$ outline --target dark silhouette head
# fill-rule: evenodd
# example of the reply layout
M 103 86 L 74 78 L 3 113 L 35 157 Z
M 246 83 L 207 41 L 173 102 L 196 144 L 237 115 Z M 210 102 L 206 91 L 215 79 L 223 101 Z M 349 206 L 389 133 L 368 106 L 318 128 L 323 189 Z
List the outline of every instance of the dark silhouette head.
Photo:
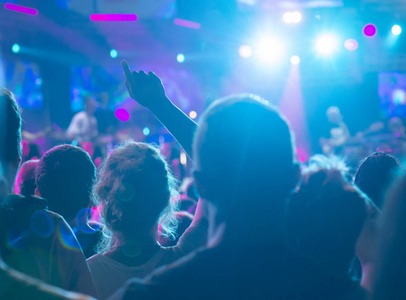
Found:
M 382 212 L 382 218 L 380 223 L 379 234 L 380 238 L 378 244 L 379 246 L 376 255 L 377 261 L 374 267 L 374 277 L 373 296 L 371 299 L 375 300 L 388 299 L 406 299 L 406 207 L 406 176 L 404 176 L 388 191 Z
M 299 253 L 309 258 L 328 272 L 343 277 L 347 275 L 354 255 L 358 239 L 362 231 L 367 215 L 367 208 L 366 204 L 368 200 L 351 182 L 347 181 L 344 166 L 339 160 L 318 156 L 309 166 L 303 170 L 303 180 L 296 193 L 291 196 L 288 206 L 287 221 L 290 242 Z
M 21 131 L 21 123 L 22 121 L 19 107 L 11 91 L 4 88 L 0 88 L 0 162 L 5 173 L 5 177 L 11 182 L 8 183 L 12 186 L 18 168 L 22 158 Z
M 93 115 L 95 111 L 98 106 L 98 104 L 96 100 L 92 97 L 91 96 L 88 96 L 84 97 L 84 102 L 85 110 L 87 113 Z
M 354 178 L 354 183 L 366 194 L 373 200 L 377 207 L 381 208 L 383 204 L 385 193 L 396 177 L 396 174 L 400 167 L 400 163 L 398 159 L 391 154 L 382 152 L 376 152 L 365 158 L 360 164 Z
M 298 172 L 297 166 L 294 162 L 294 150 L 291 133 L 288 124 L 275 107 L 262 98 L 252 95 L 237 95 L 216 101 L 206 110 L 200 121 L 200 127 L 196 133 L 194 143 L 195 177 L 200 195 L 214 203 L 222 213 L 233 215 L 238 218 L 246 215 L 251 217 L 255 214 L 268 213 L 272 211 L 279 215 L 279 209 L 285 204 L 285 199 L 297 182 Z M 248 203 L 255 198 L 255 203 Z
M 175 206 L 171 199 L 176 195 L 176 182 L 170 172 L 166 162 L 157 149 L 146 143 L 128 142 L 113 151 L 102 166 L 98 183 L 95 188 L 96 200 L 101 203 L 101 216 L 107 230 L 107 239 L 109 231 L 112 235 L 104 242 L 104 250 L 108 249 L 111 242 L 117 246 L 126 243 L 137 241 L 144 239 L 157 241 L 158 222 L 161 226 L 163 235 L 173 235 L 176 229 Z
M 41 158 L 37 167 L 35 177 L 36 185 L 40 195 L 45 198 L 48 202 L 49 209 L 60 214 L 69 222 L 73 220 L 81 209 L 87 208 L 90 202 L 92 193 L 92 188 L 96 178 L 96 169 L 88 153 L 81 148 L 70 145 L 61 145 L 53 148 L 46 152 Z
M 35 171 L 37 166 L 39 162 L 39 160 L 28 160 L 21 165 L 17 175 L 14 187 L 14 193 L 19 194 L 26 196 L 33 195 L 35 194 L 36 185 L 35 184 Z

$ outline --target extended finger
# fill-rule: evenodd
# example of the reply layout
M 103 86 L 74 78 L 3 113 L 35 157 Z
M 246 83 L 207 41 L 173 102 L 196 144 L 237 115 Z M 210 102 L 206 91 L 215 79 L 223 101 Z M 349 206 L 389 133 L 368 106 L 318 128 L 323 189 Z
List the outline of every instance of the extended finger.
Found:
M 124 59 L 121 64 L 122 64 L 122 66 L 124 73 L 126 79 L 129 83 L 131 86 L 134 82 L 135 84 L 133 74 L 130 69 L 128 64 Z

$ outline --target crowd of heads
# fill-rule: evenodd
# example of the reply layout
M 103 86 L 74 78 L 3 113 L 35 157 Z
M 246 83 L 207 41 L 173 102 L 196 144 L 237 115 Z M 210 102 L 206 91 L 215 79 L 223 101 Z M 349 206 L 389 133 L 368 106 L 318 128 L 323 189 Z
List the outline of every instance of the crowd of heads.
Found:
M 89 154 L 81 148 L 67 144 L 54 147 L 43 154 L 39 160 L 30 160 L 21 165 L 21 117 L 18 105 L 10 91 L 0 89 L 0 141 L 1 180 L 0 184 L 1 202 L 5 200 L 14 185 L 14 193 L 29 196 L 34 194 L 47 200 L 48 209 L 62 216 L 73 228 L 79 212 L 97 207 L 97 220 L 103 231 L 98 242 L 98 251 L 104 253 L 110 249 L 134 242 L 152 241 L 159 246 L 174 245 L 181 235 L 191 226 L 199 195 L 215 209 L 215 221 L 225 225 L 224 241 L 219 244 L 232 252 L 247 243 L 252 248 L 273 244 L 269 239 L 280 238 L 295 257 L 302 257 L 321 273 L 339 280 L 353 280 L 348 276 L 356 258 L 359 262 L 361 286 L 377 299 L 402 299 L 406 294 L 404 278 L 406 261 L 403 254 L 406 249 L 404 218 L 406 211 L 404 178 L 388 192 L 391 186 L 398 180 L 401 167 L 398 158 L 386 153 L 374 153 L 363 160 L 353 175 L 342 160 L 317 155 L 301 166 L 295 160 L 294 138 L 287 121 L 274 106 L 262 98 L 248 94 L 233 96 L 215 101 L 201 117 L 193 142 L 193 184 L 187 184 L 185 196 L 179 197 L 179 183 L 173 176 L 167 162 L 156 147 L 145 143 L 129 141 L 118 147 L 106 157 L 98 172 Z M 328 114 L 340 123 L 340 112 L 333 108 Z M 86 110 L 94 111 L 93 99 L 86 99 Z M 89 221 L 95 216 L 88 214 Z

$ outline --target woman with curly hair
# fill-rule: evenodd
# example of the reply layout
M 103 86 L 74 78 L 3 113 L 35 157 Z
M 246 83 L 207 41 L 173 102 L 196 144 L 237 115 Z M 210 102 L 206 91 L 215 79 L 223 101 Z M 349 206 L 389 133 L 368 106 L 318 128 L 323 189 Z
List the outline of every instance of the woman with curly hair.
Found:
M 158 233 L 167 237 L 174 237 L 177 225 L 176 216 L 176 181 L 169 170 L 166 162 L 157 149 L 148 144 L 135 142 L 128 142 L 113 151 L 104 163 L 101 170 L 99 182 L 95 185 L 95 194 L 96 204 L 101 204 L 101 218 L 104 225 L 104 231 L 103 238 L 99 245 L 99 253 L 88 259 L 88 263 L 94 278 L 95 284 L 101 300 L 111 295 L 129 279 L 135 277 L 142 278 L 158 267 L 172 262 L 195 249 L 193 241 L 184 236 L 180 240 L 176 246 L 167 248 L 160 245 L 158 241 Z

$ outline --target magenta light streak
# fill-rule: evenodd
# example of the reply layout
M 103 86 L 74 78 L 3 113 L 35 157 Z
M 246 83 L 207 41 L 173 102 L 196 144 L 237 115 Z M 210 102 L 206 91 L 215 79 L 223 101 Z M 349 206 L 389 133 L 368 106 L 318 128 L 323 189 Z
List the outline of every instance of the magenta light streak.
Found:
M 38 15 L 38 10 L 36 9 L 31 8 L 14 4 L 10 3 L 6 3 L 4 6 L 5 9 L 14 11 L 26 14 L 33 15 Z
M 174 20 L 174 24 L 181 26 L 190 28 L 195 29 L 199 29 L 201 28 L 201 24 L 194 22 L 177 18 L 175 19 Z
M 137 18 L 136 14 L 91 14 L 90 19 L 92 21 L 135 21 L 138 19 Z

